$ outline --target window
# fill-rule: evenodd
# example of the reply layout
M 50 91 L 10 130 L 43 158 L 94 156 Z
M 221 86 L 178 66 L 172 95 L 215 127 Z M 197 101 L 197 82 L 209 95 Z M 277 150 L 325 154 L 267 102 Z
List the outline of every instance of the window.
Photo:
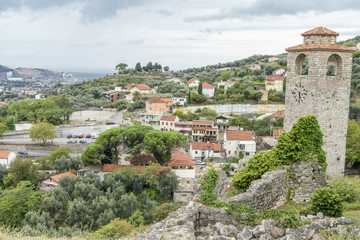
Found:
M 170 126 L 172 126 L 172 123 L 170 123 Z
M 198 151 L 195 151 L 195 154 L 198 154 Z
M 251 154 L 248 152 L 246 152 L 245 155 L 248 156 Z
M 327 71 L 326 75 L 329 76 L 341 76 L 342 72 L 342 61 L 340 56 L 336 54 L 332 54 L 328 59 L 327 64 Z
M 164 122 L 162 122 L 162 125 L 164 125 Z
M 305 54 L 302 54 L 298 55 L 295 61 L 295 73 L 299 75 L 307 75 L 308 73 L 308 59 L 306 55 Z
M 234 153 L 236 156 L 237 152 L 237 151 L 235 151 Z
M 166 127 L 168 124 L 168 122 L 166 122 Z
M 231 154 L 231 151 L 228 151 L 228 154 Z
M 185 198 L 186 198 L 187 195 L 186 194 L 182 194 L 182 197 Z

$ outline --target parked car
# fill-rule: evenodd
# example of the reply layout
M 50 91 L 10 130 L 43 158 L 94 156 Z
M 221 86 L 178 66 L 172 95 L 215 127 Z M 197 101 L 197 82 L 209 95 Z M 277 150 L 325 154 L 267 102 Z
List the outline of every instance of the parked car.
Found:
M 22 156 L 25 156 L 29 154 L 25 151 L 19 151 L 18 154 Z
M 90 121 L 96 121 L 96 118 L 91 118 Z
M 77 138 L 79 136 L 77 134 L 73 134 L 73 138 Z
M 72 138 L 72 134 L 68 134 L 67 137 L 68 138 Z
M 80 140 L 79 142 L 80 144 L 84 144 L 87 143 L 86 140 Z
M 83 141 L 87 142 L 85 143 L 87 144 L 91 144 L 93 142 L 89 139 L 87 139 Z
M 196 160 L 196 164 L 201 165 L 205 165 L 205 162 L 204 162 L 200 160 Z
M 67 144 L 72 144 L 73 142 L 73 140 L 69 140 L 68 139 Z
M 72 143 L 75 144 L 77 143 L 77 140 L 73 140 Z
M 87 138 L 91 138 L 91 134 L 87 134 L 86 137 Z
M 113 122 L 106 122 L 106 125 L 115 125 L 117 123 Z
M 85 121 L 90 121 L 90 118 L 86 118 Z
M 88 123 L 87 126 L 95 126 L 95 123 Z
M 84 136 L 84 134 L 82 132 L 79 136 L 78 134 L 78 138 L 83 138 Z

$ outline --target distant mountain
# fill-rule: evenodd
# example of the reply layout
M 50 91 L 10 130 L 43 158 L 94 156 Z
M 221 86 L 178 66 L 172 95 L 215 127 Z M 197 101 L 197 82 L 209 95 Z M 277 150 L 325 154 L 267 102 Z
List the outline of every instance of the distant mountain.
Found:
M 31 68 L 17 68 L 13 70 L 13 76 L 16 77 L 20 77 L 24 79 L 33 79 L 31 78 L 40 79 L 60 79 L 62 78 L 62 74 L 58 72 L 50 70 L 45 69 Z
M 0 73 L 4 72 L 8 72 L 12 70 L 12 69 L 6 66 L 0 65 Z

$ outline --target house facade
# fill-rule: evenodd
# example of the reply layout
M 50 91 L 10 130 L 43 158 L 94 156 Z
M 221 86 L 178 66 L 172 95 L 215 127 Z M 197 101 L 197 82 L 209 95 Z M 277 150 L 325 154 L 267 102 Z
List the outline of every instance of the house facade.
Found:
M 213 97 L 215 92 L 215 87 L 210 84 L 206 82 L 205 82 L 203 83 L 202 84 L 202 94 L 208 97 Z
M 244 158 L 249 158 L 256 154 L 256 143 L 251 131 L 226 131 L 224 135 L 224 148 L 226 151 L 226 157 L 230 158 L 231 157 L 239 157 L 239 153 L 241 152 L 244 154 Z
M 176 116 L 163 115 L 160 120 L 160 130 L 163 131 L 175 131 L 175 123 L 179 121 L 179 118 Z
M 184 134 L 185 137 L 186 135 L 187 140 L 191 141 L 191 136 L 192 132 L 193 122 L 178 121 L 176 122 L 175 123 L 175 131 Z
M 190 80 L 185 84 L 185 86 L 192 87 L 196 87 L 196 89 L 199 85 L 200 81 L 198 79 L 194 79 L 194 78 Z
M 218 140 L 218 129 L 214 126 L 214 122 L 212 121 L 207 121 L 195 120 L 193 121 L 192 134 L 192 141 L 195 142 L 217 142 Z
M 13 152 L 7 151 L 0 151 L 0 164 L 1 164 L 7 167 L 8 168 L 9 168 L 11 163 L 16 159 L 17 154 Z
M 174 106 L 186 106 L 187 104 L 187 99 L 185 98 L 176 97 L 172 97 L 172 102 Z
M 131 88 L 130 91 L 130 92 L 132 95 L 136 92 L 138 92 L 142 95 L 145 94 L 149 95 L 153 94 L 153 92 L 151 88 L 147 85 L 143 83 L 137 85 L 136 86 Z
M 282 75 L 273 75 L 269 76 L 266 76 L 265 87 L 265 88 L 268 92 L 270 90 L 283 91 L 283 83 L 284 79 Z
M 190 145 L 190 154 L 192 159 L 197 160 L 204 160 L 212 158 L 219 158 L 220 156 L 220 147 L 219 143 L 202 143 L 192 142 Z
M 153 113 L 157 114 L 161 113 L 168 112 L 171 110 L 172 104 L 172 98 L 170 102 L 170 100 L 165 100 L 162 98 L 156 97 L 155 97 L 148 99 L 146 102 L 146 113 L 150 114 Z
M 57 186 L 59 182 L 60 179 L 65 176 L 69 176 L 73 178 L 76 178 L 76 175 L 74 173 L 70 172 L 66 172 L 64 173 L 58 174 L 50 177 L 41 181 L 41 187 L 39 187 L 43 190 L 48 190 Z

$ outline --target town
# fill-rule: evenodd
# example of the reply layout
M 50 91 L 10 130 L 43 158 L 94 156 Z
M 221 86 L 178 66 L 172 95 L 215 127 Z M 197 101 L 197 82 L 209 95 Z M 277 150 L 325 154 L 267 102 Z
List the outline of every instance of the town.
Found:
M 1 94 L 0 111 L 0 129 L 2 137 L 0 141 L 0 224 L 20 229 L 28 236 L 69 237 L 86 236 L 96 239 L 111 238 L 152 239 L 326 239 L 337 230 L 355 238 L 360 236 L 359 225 L 360 190 L 359 166 L 360 107 L 358 103 L 360 76 L 360 41 L 359 37 L 340 43 L 335 40 L 339 33 L 323 27 L 318 27 L 302 33 L 304 43 L 287 49 L 287 54 L 273 55 L 255 55 L 243 60 L 193 69 L 170 71 L 168 66 L 150 62 L 143 66 L 139 63 L 132 69 L 124 62 L 115 66 L 118 73 L 89 81 L 73 82 L 74 75 L 64 76 L 72 79 L 71 84 L 60 81 L 55 84 L 39 86 L 37 91 L 28 90 L 16 96 L 5 88 Z M 5 68 L 0 76 L 7 85 L 24 81 Z M 21 89 L 14 84 L 7 89 Z

